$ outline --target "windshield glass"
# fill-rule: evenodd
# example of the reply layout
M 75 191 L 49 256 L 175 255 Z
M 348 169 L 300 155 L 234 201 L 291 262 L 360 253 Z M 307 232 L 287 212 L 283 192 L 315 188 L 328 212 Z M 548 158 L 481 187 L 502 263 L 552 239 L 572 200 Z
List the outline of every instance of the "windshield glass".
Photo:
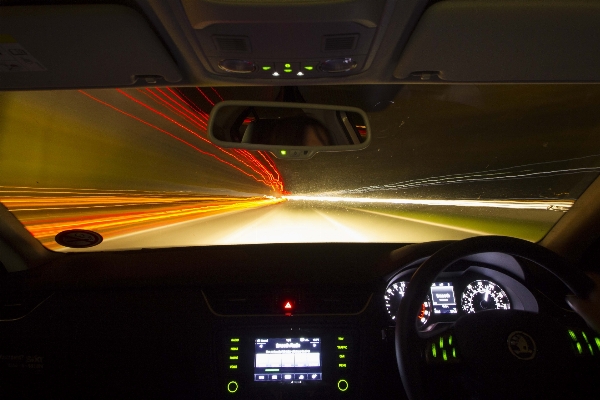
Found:
M 46 248 L 63 251 L 87 251 L 205 245 L 290 242 L 420 242 L 492 234 L 510 235 L 533 241 L 540 240 L 597 176 L 600 165 L 600 114 L 600 86 L 587 85 L 372 85 L 368 86 L 257 87 L 113 89 L 69 91 L 0 92 L 0 200 Z M 366 150 L 320 153 L 308 160 L 278 159 L 268 152 L 225 149 L 212 144 L 207 137 L 207 120 L 212 107 L 222 100 L 304 101 L 310 103 L 360 107 L 368 114 L 374 139 Z M 71 229 L 91 230 L 103 236 L 103 243 L 86 249 L 71 249 L 55 242 L 56 234 Z

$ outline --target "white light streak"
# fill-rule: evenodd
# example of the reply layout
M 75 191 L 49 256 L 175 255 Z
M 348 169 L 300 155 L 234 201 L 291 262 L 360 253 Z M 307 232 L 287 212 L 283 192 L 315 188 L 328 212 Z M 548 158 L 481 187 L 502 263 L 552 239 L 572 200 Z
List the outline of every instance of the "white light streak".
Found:
M 377 191 L 394 191 L 412 189 L 434 186 L 473 183 L 505 181 L 510 180 L 537 179 L 557 176 L 588 173 L 596 173 L 600 172 L 600 155 L 592 155 L 576 158 L 529 164 L 498 169 L 473 172 L 461 174 L 455 174 L 429 177 L 379 185 L 374 185 L 352 189 L 336 191 L 326 193 L 329 195 L 354 194 L 358 194 Z M 574 162 L 582 162 L 591 163 L 592 165 L 576 167 L 569 166 Z
M 400 198 L 394 199 L 363 198 L 355 197 L 323 196 L 296 195 L 282 197 L 292 201 L 315 201 L 335 203 L 355 203 L 378 204 L 403 205 L 420 205 L 443 206 L 477 207 L 498 208 L 523 209 L 553 210 L 566 211 L 573 205 L 574 201 L 554 201 L 532 200 L 450 200 L 428 199 L 404 199 Z

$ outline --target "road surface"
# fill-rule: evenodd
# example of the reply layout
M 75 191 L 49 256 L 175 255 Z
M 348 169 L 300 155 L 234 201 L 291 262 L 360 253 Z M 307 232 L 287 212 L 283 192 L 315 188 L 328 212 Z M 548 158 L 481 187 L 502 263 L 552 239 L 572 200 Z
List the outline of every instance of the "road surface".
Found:
M 436 240 L 461 239 L 482 233 L 423 222 L 355 209 L 347 209 L 310 202 L 287 202 L 255 209 L 235 211 L 145 230 L 134 233 L 109 238 L 92 250 L 96 251 L 122 249 L 239 244 L 266 243 L 313 242 L 416 242 Z

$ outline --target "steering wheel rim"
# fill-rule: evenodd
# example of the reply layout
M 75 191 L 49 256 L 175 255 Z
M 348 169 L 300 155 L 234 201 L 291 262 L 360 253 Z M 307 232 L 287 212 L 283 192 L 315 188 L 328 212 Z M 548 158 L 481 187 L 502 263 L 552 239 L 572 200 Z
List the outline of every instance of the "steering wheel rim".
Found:
M 427 398 L 423 389 L 424 376 L 422 376 L 423 356 L 419 347 L 413 344 L 421 342 L 415 323 L 415 317 L 421 308 L 422 301 L 437 276 L 447 267 L 461 259 L 474 254 L 492 252 L 500 252 L 528 260 L 546 269 L 554 275 L 574 294 L 581 298 L 587 298 L 594 287 L 594 282 L 588 277 L 576 268 L 569 267 L 565 260 L 553 252 L 539 245 L 519 239 L 500 236 L 481 236 L 466 239 L 451 244 L 436 252 L 417 269 L 411 279 L 399 308 L 396 319 L 395 340 L 396 356 L 400 374 L 404 387 L 409 399 L 418 399 Z

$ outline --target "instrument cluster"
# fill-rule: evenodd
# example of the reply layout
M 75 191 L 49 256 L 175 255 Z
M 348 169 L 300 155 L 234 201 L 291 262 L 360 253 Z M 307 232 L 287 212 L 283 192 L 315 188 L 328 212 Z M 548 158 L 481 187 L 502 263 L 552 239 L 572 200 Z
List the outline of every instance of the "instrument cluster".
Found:
M 534 296 L 521 282 L 506 274 L 483 267 L 471 267 L 459 273 L 442 274 L 432 285 L 423 303 L 417 319 L 417 325 L 422 329 L 427 329 L 438 323 L 454 323 L 461 315 L 489 310 L 504 310 L 517 309 L 538 312 L 538 306 Z M 398 275 L 389 282 L 383 297 L 385 308 L 391 324 L 395 321 L 397 311 L 408 287 L 411 270 Z

